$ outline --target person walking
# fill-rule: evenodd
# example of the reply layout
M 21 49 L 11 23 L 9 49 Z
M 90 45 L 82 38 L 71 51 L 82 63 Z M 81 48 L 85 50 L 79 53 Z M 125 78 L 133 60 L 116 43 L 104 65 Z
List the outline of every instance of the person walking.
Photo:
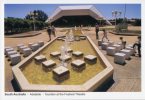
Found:
M 104 40 L 105 37 L 109 42 L 108 36 L 107 38 L 107 33 L 105 29 L 103 29 L 103 32 L 102 43 Z
M 52 26 L 51 29 L 51 31 L 55 38 L 56 34 L 55 35 L 56 31 L 56 30 L 54 26 Z
M 51 26 L 48 26 L 47 31 L 49 37 L 49 41 L 51 41 Z
M 99 31 L 99 26 L 96 22 L 95 29 L 96 35 L 96 39 L 99 39 L 98 33 Z

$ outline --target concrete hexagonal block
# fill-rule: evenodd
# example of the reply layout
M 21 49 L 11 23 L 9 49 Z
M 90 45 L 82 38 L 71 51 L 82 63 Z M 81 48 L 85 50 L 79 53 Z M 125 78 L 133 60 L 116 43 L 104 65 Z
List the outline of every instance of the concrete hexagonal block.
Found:
M 111 46 L 116 48 L 116 52 L 119 52 L 122 48 L 122 46 L 117 44 L 115 44 Z
M 8 52 L 13 51 L 14 51 L 14 48 L 6 48 L 5 51 L 5 55 L 8 56 Z
M 10 57 L 11 65 L 15 65 L 19 63 L 21 61 L 21 57 L 20 54 L 17 53 L 17 54 L 10 55 Z
M 130 52 L 132 56 L 133 54 L 134 56 L 135 51 L 133 47 L 127 46 L 125 49 L 132 51 Z
M 56 81 L 61 82 L 69 78 L 70 74 L 70 71 L 66 68 L 62 66 L 60 66 L 54 69 L 53 70 L 53 77 Z
M 51 52 L 50 55 L 54 57 L 56 57 L 60 55 L 60 52 L 56 51 L 55 52 Z
M 114 56 L 116 52 L 116 48 L 114 47 L 107 47 L 107 55 Z
M 26 57 L 30 55 L 31 53 L 32 55 L 32 50 L 29 48 L 25 48 L 21 51 L 23 52 L 23 56 Z
M 125 58 L 126 54 L 122 53 L 115 53 L 114 60 L 115 63 L 123 65 L 124 63 L 125 65 Z
M 23 53 L 23 49 L 28 48 L 27 46 L 20 46 L 19 49 L 20 53 Z
M 128 60 L 130 59 L 131 51 L 132 50 L 123 49 L 119 52 L 126 54 L 125 58 Z
M 8 53 L 7 51 L 7 55 L 10 59 L 10 55 L 17 54 L 17 51 L 9 51 Z
M 102 50 L 106 50 L 109 45 L 109 43 L 105 42 L 106 43 L 102 43 L 101 48 L 102 46 Z
M 65 61 L 67 61 L 71 59 L 71 56 L 67 55 L 63 56 L 65 57 L 60 56 L 59 59 Z
M 71 54 L 77 57 L 82 56 L 83 56 L 83 53 L 79 51 L 76 51 Z
M 44 55 L 41 55 L 37 56 L 34 58 L 36 62 L 40 62 L 39 63 L 44 61 L 47 60 L 45 56 Z
M 52 70 L 52 68 L 57 64 L 52 60 L 48 60 L 43 62 L 42 63 L 43 68 L 44 66 L 44 70 L 48 71 L 46 70 Z
M 24 44 L 18 44 L 17 46 L 17 50 L 20 51 L 20 47 L 24 46 Z
M 72 62 L 71 65 L 72 65 L 74 70 L 81 71 L 85 69 L 85 65 L 86 65 L 84 61 L 80 60 L 76 60 Z
M 36 44 L 32 44 L 31 47 L 32 51 L 35 51 L 39 49 L 39 44 L 35 43 Z
M 84 58 L 85 61 L 90 64 L 95 64 L 97 61 L 97 56 L 91 55 L 86 55 Z
M 43 41 L 38 41 L 39 47 L 41 47 L 45 44 L 44 43 Z

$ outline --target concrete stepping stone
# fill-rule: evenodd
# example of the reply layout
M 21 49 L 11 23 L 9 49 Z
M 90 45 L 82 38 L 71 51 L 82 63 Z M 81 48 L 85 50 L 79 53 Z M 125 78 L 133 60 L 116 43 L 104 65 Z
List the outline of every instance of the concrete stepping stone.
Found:
M 135 51 L 134 48 L 128 46 L 124 49 L 130 50 L 131 57 L 133 54 L 134 56 Z
M 72 65 L 74 70 L 81 71 L 85 69 L 85 65 L 86 65 L 84 61 L 80 60 L 75 60 L 70 64 Z
M 5 49 L 8 49 L 13 47 L 7 46 L 6 45 Z
M 23 49 L 28 48 L 27 46 L 20 46 L 19 49 L 20 53 L 23 53 Z
M 128 44 L 127 47 L 132 47 L 133 49 L 133 44 Z
M 43 62 L 42 61 L 42 66 L 47 69 L 51 70 L 56 64 L 53 60 L 48 60 Z
M 41 47 L 45 44 L 44 43 L 43 41 L 38 41 L 39 47 Z
M 117 44 L 115 44 L 111 46 L 116 48 L 116 52 L 119 52 L 122 48 L 122 46 Z
M 124 63 L 125 65 L 125 58 L 126 54 L 122 53 L 115 53 L 114 60 L 115 63 L 123 65 Z
M 116 48 L 114 47 L 107 47 L 107 55 L 114 56 L 116 52 Z
M 32 55 L 32 50 L 29 48 L 24 48 L 22 52 L 23 52 L 23 56 L 26 57 L 30 55 L 31 53 Z
M 106 50 L 109 45 L 109 43 L 105 42 L 106 43 L 102 43 L 101 48 L 102 46 L 102 50 Z
M 119 42 L 116 44 L 121 46 L 121 49 L 123 49 L 123 47 L 122 42 Z
M 8 52 L 13 51 L 15 50 L 12 48 L 6 48 L 5 51 L 5 55 L 8 56 Z
M 53 68 L 52 74 L 53 72 L 53 77 L 56 81 L 61 82 L 68 79 L 70 75 L 70 72 L 66 67 L 60 66 L 58 67 L 54 69 Z
M 28 43 L 28 47 L 31 48 L 31 46 L 35 43 Z
M 80 41 L 80 37 L 79 36 L 75 36 L 75 41 Z
M 83 53 L 79 51 L 76 51 L 71 54 L 77 57 L 82 56 L 83 56 Z
M 114 45 L 114 42 L 112 41 L 107 42 L 109 43 L 109 47 L 110 46 Z
M 59 59 L 62 61 L 67 61 L 71 59 L 71 56 L 67 55 L 63 56 L 65 57 L 60 56 Z
M 7 52 L 7 55 L 10 59 L 10 55 L 17 54 L 17 51 L 13 50 L 15 51 L 11 51 Z
M 67 48 L 67 52 L 73 52 L 73 50 L 69 48 L 68 50 Z
M 38 56 L 37 56 L 34 58 L 36 62 L 42 62 L 46 60 L 47 60 L 45 56 L 44 55 L 40 55 Z
M 84 36 L 80 36 L 81 41 L 82 40 L 86 40 L 86 37 Z
M 126 49 L 123 49 L 119 52 L 126 54 L 125 58 L 128 60 L 130 59 L 131 51 Z
M 24 46 L 24 44 L 18 44 L 17 46 L 17 50 L 20 51 L 20 47 Z
M 84 58 L 84 60 L 88 63 L 95 64 L 97 61 L 97 57 L 93 55 L 86 55 Z
M 6 51 L 7 49 L 11 49 L 13 47 L 8 46 L 6 47 L 5 47 L 4 51 L 6 55 Z
M 32 44 L 30 48 L 33 50 L 31 51 L 35 51 L 39 49 L 39 44 L 35 43 L 36 44 Z
M 52 55 L 50 56 L 56 57 L 60 55 L 60 52 L 56 51 L 49 54 Z
M 17 54 L 10 55 L 10 57 L 11 65 L 15 65 L 19 63 L 21 61 L 21 57 L 20 54 L 17 53 Z

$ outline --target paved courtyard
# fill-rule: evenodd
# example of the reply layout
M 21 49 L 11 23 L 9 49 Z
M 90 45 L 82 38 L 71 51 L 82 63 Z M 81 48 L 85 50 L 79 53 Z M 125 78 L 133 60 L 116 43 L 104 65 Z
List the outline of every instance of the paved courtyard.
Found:
M 114 57 L 110 56 L 107 56 L 105 51 L 103 50 L 99 47 L 102 52 L 113 66 L 114 68 L 114 75 L 113 77 L 114 83 L 110 85 L 108 89 L 105 91 L 110 92 L 140 92 L 141 90 L 141 58 L 140 58 L 136 56 L 132 56 L 130 61 L 129 59 L 126 64 L 124 66 L 120 65 L 114 63 Z M 16 44 L 17 45 L 21 43 L 22 43 L 26 45 L 31 42 L 35 43 L 39 41 L 40 40 L 45 42 L 45 44 L 49 40 L 47 32 L 43 30 L 44 31 L 41 31 L 40 30 L 41 34 L 31 37 L 19 38 L 5 38 L 5 46 L 9 46 L 14 47 L 16 48 Z M 17 91 L 17 90 L 15 86 L 15 82 L 13 79 L 12 71 L 11 69 L 12 67 L 7 59 L 5 59 L 5 91 L 7 92 L 11 91 L 9 92 Z M 89 36 L 93 41 L 96 45 L 97 46 L 98 46 L 97 41 L 95 35 L 94 27 L 93 29 L 92 27 L 90 31 L 83 31 L 85 35 Z M 127 42 L 127 44 L 131 44 L 137 41 L 137 36 L 122 36 Z M 116 35 L 109 33 L 108 36 L 109 39 L 113 41 L 118 42 L 119 40 L 120 35 Z M 56 36 L 60 36 L 64 34 L 66 32 L 61 30 L 63 29 L 57 28 L 57 31 Z M 103 35 L 101 31 L 99 33 L 100 40 L 101 39 Z

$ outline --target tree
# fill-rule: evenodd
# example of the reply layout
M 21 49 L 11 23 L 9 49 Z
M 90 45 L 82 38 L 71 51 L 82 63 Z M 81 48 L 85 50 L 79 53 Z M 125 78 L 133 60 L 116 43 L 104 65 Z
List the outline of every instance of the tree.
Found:
M 35 19 L 35 20 L 45 22 L 46 21 L 48 17 L 46 13 L 40 10 L 36 10 L 32 11 L 34 13 Z M 30 14 L 31 13 L 28 13 L 25 18 L 30 20 L 34 20 L 33 19 Z
M 40 30 L 46 27 L 47 25 L 45 22 L 47 18 L 47 13 L 46 15 L 43 11 L 39 10 L 35 10 L 36 11 L 33 11 L 35 15 L 36 13 L 35 20 L 36 21 L 34 22 L 33 21 L 32 17 L 28 14 L 25 19 L 17 18 L 10 17 L 6 18 L 5 19 L 5 23 L 4 21 L 5 25 L 5 34 L 13 34 L 20 33 L 28 31 L 32 31 L 34 28 L 34 24 L 35 23 L 36 27 L 36 30 Z
M 141 19 L 135 19 L 134 27 L 135 26 L 141 26 Z

